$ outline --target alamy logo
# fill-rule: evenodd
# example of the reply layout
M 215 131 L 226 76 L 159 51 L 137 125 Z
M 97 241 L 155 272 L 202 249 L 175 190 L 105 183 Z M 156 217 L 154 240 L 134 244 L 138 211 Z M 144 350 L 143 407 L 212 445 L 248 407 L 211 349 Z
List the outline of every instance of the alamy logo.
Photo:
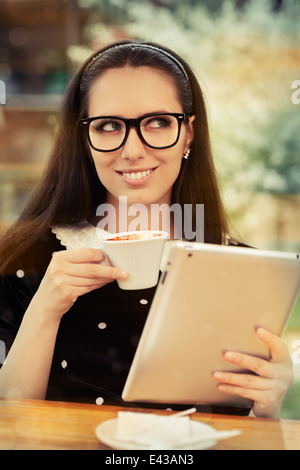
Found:
M 0 105 L 5 104 L 6 104 L 6 86 L 4 81 L 2 80 L 0 80 Z
M 0 340 L 0 364 L 3 364 L 5 360 L 6 354 L 6 347 L 4 341 Z
M 170 233 L 172 222 L 174 223 L 175 231 L 174 235 L 176 239 L 195 240 L 197 242 L 204 242 L 204 204 L 196 204 L 195 214 L 193 215 L 192 204 L 187 204 L 181 205 L 177 203 L 171 205 L 165 204 L 152 204 L 150 209 L 146 206 L 142 204 L 127 205 L 127 196 L 119 196 L 118 212 L 113 205 L 106 203 L 99 205 L 95 214 L 101 217 L 101 220 L 96 227 L 102 230 L 105 229 L 112 233 L 116 233 L 117 227 L 119 232 L 134 231 L 139 230 L 144 226 L 148 226 L 150 220 L 150 230 L 156 230 L 159 225 L 163 231 Z M 99 235 L 101 239 L 101 232 Z
M 297 90 L 293 92 L 291 98 L 293 104 L 300 104 L 300 80 L 294 80 L 292 84 L 292 89 L 293 89 Z
M 300 364 L 300 340 L 294 340 L 291 347 L 295 350 L 292 354 L 291 357 L 294 365 L 296 365 Z

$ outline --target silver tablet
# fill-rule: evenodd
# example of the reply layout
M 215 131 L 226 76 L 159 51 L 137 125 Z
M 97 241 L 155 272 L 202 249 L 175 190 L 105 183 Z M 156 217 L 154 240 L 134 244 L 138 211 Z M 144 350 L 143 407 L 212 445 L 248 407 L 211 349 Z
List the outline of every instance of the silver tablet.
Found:
M 269 359 L 269 349 L 256 336 L 255 330 L 259 325 L 269 329 L 277 335 L 281 335 L 298 296 L 300 285 L 300 255 L 280 252 L 262 251 L 249 248 L 223 246 L 195 243 L 175 242 L 169 257 L 167 269 L 161 276 L 149 313 L 122 395 L 125 401 L 177 404 L 218 404 L 243 407 L 249 407 L 251 401 L 218 391 L 216 382 L 212 377 L 212 372 L 218 370 L 241 371 L 237 367 L 225 361 L 222 354 L 225 350 L 233 350 Z

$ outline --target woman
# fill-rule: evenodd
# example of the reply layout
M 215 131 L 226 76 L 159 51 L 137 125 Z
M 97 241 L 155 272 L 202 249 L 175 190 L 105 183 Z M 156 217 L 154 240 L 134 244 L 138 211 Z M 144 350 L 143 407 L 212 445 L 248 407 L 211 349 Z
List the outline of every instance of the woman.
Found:
M 61 125 L 45 175 L 17 224 L 7 234 L 1 245 L 1 270 L 3 274 L 1 289 L 1 339 L 10 351 L 0 372 L 0 396 L 8 396 L 70 400 L 123 405 L 120 396 L 155 289 L 140 291 L 121 291 L 114 281 L 127 276 L 122 270 L 101 263 L 103 256 L 101 251 L 81 243 L 80 237 L 93 238 L 101 204 L 110 204 L 118 215 L 120 198 L 126 196 L 128 208 L 140 203 L 149 210 L 153 204 L 192 204 L 194 227 L 197 203 L 205 204 L 205 242 L 221 244 L 230 243 L 227 223 L 220 196 L 211 155 L 205 106 L 199 85 L 189 66 L 174 53 L 158 45 L 124 41 L 109 46 L 98 52 L 80 68 L 74 76 L 66 93 L 62 109 Z M 226 352 L 225 359 L 253 371 L 256 375 L 215 372 L 216 384 L 221 390 L 253 399 L 253 411 L 258 416 L 278 416 L 281 402 L 292 379 L 290 358 L 282 339 L 260 328 L 256 333 L 270 348 L 271 360 L 267 361 L 232 352 Z M 173 221 L 170 232 L 174 237 L 178 228 Z M 120 228 L 116 218 L 116 232 Z M 152 223 L 147 219 L 145 227 Z

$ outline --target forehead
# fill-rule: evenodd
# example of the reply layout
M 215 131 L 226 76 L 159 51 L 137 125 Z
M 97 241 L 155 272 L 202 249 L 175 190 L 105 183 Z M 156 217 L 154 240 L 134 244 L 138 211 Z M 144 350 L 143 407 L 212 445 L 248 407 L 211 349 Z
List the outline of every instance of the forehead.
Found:
M 171 77 L 167 74 L 151 67 L 143 66 L 137 67 L 125 66 L 127 67 L 109 69 L 94 81 L 89 92 L 88 107 L 89 116 L 106 115 L 118 115 L 121 117 L 136 117 L 143 114 L 159 111 L 178 112 L 182 112 L 182 107 L 179 100 L 176 87 Z

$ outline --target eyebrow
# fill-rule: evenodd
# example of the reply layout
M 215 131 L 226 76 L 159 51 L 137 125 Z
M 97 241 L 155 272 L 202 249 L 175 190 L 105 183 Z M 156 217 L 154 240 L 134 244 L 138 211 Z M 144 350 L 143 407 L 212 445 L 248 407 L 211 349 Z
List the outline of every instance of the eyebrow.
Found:
M 153 111 L 145 113 L 136 117 L 136 118 L 129 117 L 129 118 L 124 116 L 113 114 L 100 114 L 93 116 L 89 116 L 88 118 L 90 119 L 94 117 L 104 117 L 108 118 L 108 117 L 112 118 L 129 119 L 137 119 L 149 116 L 150 115 L 170 114 L 174 113 L 183 114 L 183 111 L 174 111 L 160 110 L 156 110 L 158 111 Z

